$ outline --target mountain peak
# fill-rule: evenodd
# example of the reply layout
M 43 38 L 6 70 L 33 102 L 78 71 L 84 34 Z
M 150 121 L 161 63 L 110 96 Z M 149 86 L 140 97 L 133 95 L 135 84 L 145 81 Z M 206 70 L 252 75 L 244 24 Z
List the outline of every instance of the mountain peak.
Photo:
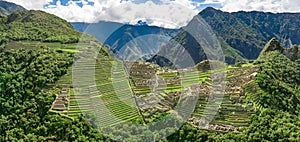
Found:
M 0 15 L 8 15 L 14 12 L 15 11 L 19 10 L 21 11 L 25 11 L 27 10 L 23 7 L 14 3 L 9 2 L 0 0 Z
M 284 49 L 280 42 L 276 38 L 272 38 L 265 46 L 260 55 L 260 56 L 266 54 L 267 52 L 276 51 L 282 52 Z
M 217 12 L 222 11 L 213 7 L 207 7 L 204 9 L 199 13 L 208 12 Z
M 199 13 L 198 15 L 204 16 L 204 15 L 208 16 L 212 16 L 216 13 L 222 13 L 222 11 L 214 8 L 212 7 L 208 7 L 206 8 Z
M 207 7 L 202 11 L 216 11 L 218 10 L 213 7 Z

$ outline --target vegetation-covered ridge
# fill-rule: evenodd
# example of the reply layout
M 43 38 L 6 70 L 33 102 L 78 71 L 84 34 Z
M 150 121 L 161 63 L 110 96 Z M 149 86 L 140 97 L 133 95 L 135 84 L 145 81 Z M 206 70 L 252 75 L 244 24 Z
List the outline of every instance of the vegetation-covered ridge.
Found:
M 237 62 L 245 62 L 248 60 L 244 57 L 243 53 L 238 50 L 233 48 L 220 36 L 216 36 L 220 46 L 220 49 L 208 49 L 211 48 L 217 48 L 217 43 L 213 43 L 216 45 L 210 45 L 204 49 L 197 40 L 201 39 L 196 39 L 189 31 L 184 29 L 192 29 L 197 27 L 193 27 L 198 17 L 196 16 L 185 28 L 181 29 L 179 33 L 172 39 L 171 39 L 169 43 L 161 47 L 158 53 L 149 60 L 149 62 L 153 62 L 161 66 L 167 67 L 171 67 L 175 65 L 181 65 L 184 67 L 190 67 L 195 65 L 204 60 L 208 60 L 208 56 L 210 56 L 216 60 L 224 55 L 224 59 L 219 59 L 224 61 L 229 64 L 233 64 Z M 170 60 L 165 58 L 166 57 L 175 57 L 172 60 L 176 61 L 176 63 L 171 63 Z M 186 59 L 191 59 L 190 63 L 186 62 Z M 207 34 L 205 33 L 199 33 L 201 37 L 202 36 L 208 36 L 200 34 Z M 222 50 L 222 52 L 217 52 L 217 50 Z M 223 54 L 222 56 L 215 54 Z M 164 57 L 158 56 L 160 55 L 164 55 Z M 181 45 L 179 46 L 175 44 Z M 215 37 L 210 37 L 213 38 Z
M 0 57 L 0 117 L 0 141 L 104 141 L 109 139 L 103 136 L 81 115 L 77 115 L 73 117 L 69 117 L 51 110 L 53 110 L 53 104 L 57 98 L 62 97 L 58 95 L 63 93 L 62 86 L 55 84 L 63 75 L 68 74 L 68 69 L 73 63 L 74 52 L 78 52 L 77 47 L 79 46 L 86 49 L 90 46 L 96 46 L 99 51 L 99 54 L 108 55 L 106 51 L 101 48 L 100 44 L 95 42 L 95 39 L 89 36 L 84 37 L 82 42 L 78 43 L 81 33 L 75 31 L 69 23 L 53 15 L 40 11 L 17 11 L 12 14 L 7 16 L 0 17 Z M 89 45 L 92 41 L 93 45 Z
M 288 48 L 284 48 L 282 44 L 275 38 L 272 38 L 265 46 L 260 54 L 259 58 L 260 57 L 261 59 L 263 55 L 264 56 L 270 52 L 275 51 L 279 51 L 277 52 L 281 53 L 291 60 L 294 61 L 298 60 L 299 58 L 300 60 L 300 46 L 296 46 L 296 45 L 293 46 Z
M 299 113 L 300 108 L 299 104 L 300 98 L 299 100 L 300 91 L 299 93 L 300 82 L 299 78 L 300 72 L 300 67 L 299 60 L 292 60 L 286 52 L 281 53 L 280 50 L 270 50 L 264 53 L 259 59 L 253 62 L 255 66 L 259 67 L 255 80 L 249 82 L 243 85 L 245 98 L 244 103 L 255 107 L 256 113 L 252 115 L 248 126 L 243 128 L 238 132 L 232 132 L 214 135 L 205 131 L 199 131 L 192 134 L 188 134 L 190 140 L 197 140 L 195 138 L 200 135 L 204 141 L 300 141 L 299 132 L 300 132 Z M 278 45 L 277 41 L 274 39 L 268 43 L 266 47 L 270 45 Z M 188 132 L 192 129 L 186 126 L 182 133 Z M 186 136 L 176 134 L 177 140 Z M 292 48 L 284 50 L 288 51 L 294 49 Z
M 255 60 L 260 54 L 265 44 L 274 37 L 285 47 L 292 47 L 300 44 L 300 40 L 298 39 L 300 31 L 298 27 L 299 23 L 300 15 L 299 13 L 270 13 L 254 11 L 250 12 L 232 12 L 234 13 L 225 12 L 209 7 L 208 7 L 195 16 L 186 27 L 182 28 L 180 31 L 172 40 L 180 44 L 193 60 L 196 64 L 204 60 L 207 60 L 207 55 L 214 53 L 208 50 L 204 50 L 194 37 L 187 31 L 184 29 L 194 28 L 192 23 L 196 23 L 198 17 L 202 17 L 205 21 L 212 29 L 219 41 L 225 58 L 225 62 L 229 64 L 234 64 L 238 62 L 245 62 L 248 60 Z M 161 47 L 160 54 L 168 56 L 173 54 L 175 55 L 182 52 L 182 48 L 178 49 L 172 43 Z M 154 62 L 162 66 L 171 66 L 168 60 L 158 56 L 155 56 L 148 61 Z M 183 56 L 182 60 L 188 58 Z
M 73 62 L 72 54 L 68 53 L 60 53 L 53 49 L 45 47 L 44 48 L 28 49 L 2 50 L 0 53 L 1 57 L 0 76 L 0 124 L 0 140 L 3 141 L 54 141 L 75 141 L 73 140 L 88 141 L 101 140 L 105 139 L 100 135 L 98 131 L 94 130 L 88 122 L 82 117 L 76 117 L 74 120 L 58 115 L 59 114 L 48 112 L 55 98 L 55 92 L 42 91 L 49 83 L 53 83 L 66 73 L 68 68 Z
M 8 40 L 27 40 L 34 41 L 53 42 L 70 43 L 74 43 L 78 42 L 82 34 L 73 29 L 72 25 L 66 21 L 56 16 L 42 11 L 37 11 L 31 10 L 29 11 L 16 11 L 9 15 L 0 17 L 0 38 Z
M 199 13 L 212 28 L 218 36 L 222 37 L 227 44 L 237 50 L 241 52 L 244 57 L 248 59 L 256 59 L 259 55 L 266 42 L 267 42 L 274 37 L 280 41 L 286 47 L 290 47 L 295 44 L 296 45 L 300 45 L 299 34 L 299 25 L 300 13 L 270 13 L 254 11 L 250 12 L 245 12 L 243 11 L 230 13 L 217 10 L 213 8 L 209 7 Z

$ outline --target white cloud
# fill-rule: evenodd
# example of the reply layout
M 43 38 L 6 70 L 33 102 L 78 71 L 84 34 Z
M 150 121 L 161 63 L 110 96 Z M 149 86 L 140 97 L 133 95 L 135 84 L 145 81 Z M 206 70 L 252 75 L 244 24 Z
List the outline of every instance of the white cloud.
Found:
M 191 6 L 185 3 L 181 3 L 183 4 L 182 6 L 177 0 L 173 2 L 166 2 L 162 4 L 156 4 L 151 1 L 147 1 L 147 2 L 141 4 L 137 4 L 132 2 L 127 2 L 115 7 L 111 7 L 97 17 L 96 21 L 100 20 L 104 20 L 115 21 L 124 23 L 125 22 L 135 23 L 139 20 L 142 19 L 147 21 L 149 25 L 154 25 L 167 27 L 171 28 L 172 27 L 178 27 L 186 25 L 197 13 L 192 7 L 188 7 L 186 6 Z
M 69 2 L 67 6 L 64 6 L 59 3 L 57 3 L 55 8 L 50 8 L 44 9 L 44 11 L 57 15 L 72 22 L 97 22 L 101 20 L 107 21 L 111 21 L 125 23 L 130 22 L 128 23 L 134 24 L 141 19 L 147 21 L 149 25 L 153 25 L 165 27 L 170 28 L 177 28 L 185 25 L 196 15 L 198 11 L 194 10 L 195 6 L 191 5 L 191 1 L 187 0 L 179 0 L 171 1 L 165 0 L 158 4 L 152 1 L 148 1 L 144 3 L 140 3 L 138 4 L 131 1 L 124 1 L 121 3 L 116 0 L 96 0 L 93 6 L 83 3 L 83 7 L 79 7 L 75 2 Z
M 232 12 L 241 11 L 241 10 L 246 11 L 256 11 L 275 12 L 300 12 L 300 1 L 298 0 L 219 0 L 222 6 L 221 10 Z
M 20 5 L 26 8 L 27 9 L 33 9 L 38 10 L 43 9 L 44 5 L 48 3 L 54 1 L 52 0 L 4 0 L 7 1 L 12 2 Z
M 101 20 L 118 22 L 127 23 L 135 23 L 139 20 L 142 19 L 147 21 L 149 25 L 163 26 L 164 27 L 171 28 L 180 27 L 185 25 L 196 15 L 198 11 L 193 9 L 197 8 L 193 5 L 191 0 L 176 0 L 172 1 L 166 0 L 162 0 L 159 4 L 152 1 L 148 1 L 144 3 L 136 3 L 131 0 L 127 1 L 123 1 L 121 4 L 119 0 L 87 0 L 90 2 L 94 2 L 94 6 L 88 5 L 87 1 L 81 0 L 83 5 L 82 7 L 78 6 L 78 2 L 70 1 L 65 5 L 61 5 L 60 1 L 57 2 L 56 5 L 49 5 L 48 8 L 44 9 L 44 6 L 53 0 L 6 0 L 23 6 L 28 9 L 37 9 L 45 11 L 54 14 L 71 22 L 97 22 Z
M 296 0 L 206 0 L 203 2 L 196 2 L 196 0 L 160 0 L 160 3 L 154 2 L 149 0 L 143 3 L 135 3 L 134 0 L 122 1 L 122 3 L 118 0 L 88 0 L 90 2 L 94 2 L 94 6 L 88 5 L 86 0 L 81 0 L 82 7 L 78 6 L 77 2 L 72 1 L 68 2 L 68 5 L 63 5 L 59 2 L 55 5 L 51 5 L 46 9 L 44 9 L 44 5 L 54 0 L 7 0 L 21 5 L 28 9 L 39 9 L 54 14 L 71 22 L 97 22 L 100 20 L 112 21 L 117 22 L 128 23 L 126 22 L 135 23 L 141 19 L 147 21 L 151 25 L 162 26 L 172 28 L 186 25 L 192 17 L 199 12 L 196 7 L 201 5 L 218 4 L 222 7 L 220 10 L 232 12 L 244 10 L 245 11 L 251 11 L 255 10 L 273 12 L 300 12 L 300 1 Z

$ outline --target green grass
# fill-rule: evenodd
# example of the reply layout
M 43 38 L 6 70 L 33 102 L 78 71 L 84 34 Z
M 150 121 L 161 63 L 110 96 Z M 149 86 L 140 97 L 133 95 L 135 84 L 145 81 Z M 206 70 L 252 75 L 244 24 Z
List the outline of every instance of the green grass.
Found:
M 69 52 L 73 53 L 78 52 L 77 48 L 80 46 L 78 45 L 80 44 L 63 44 L 59 42 L 48 42 L 30 41 L 11 41 L 6 45 L 6 49 L 10 50 L 11 49 L 18 49 L 20 48 L 31 49 L 43 47 L 48 47 L 54 49 L 60 50 L 65 52 Z M 81 46 L 80 48 L 81 48 L 86 45 L 80 45 Z
M 61 51 L 66 52 L 75 53 L 79 51 L 75 49 L 74 49 L 60 49 Z
M 175 86 L 171 87 L 167 87 L 167 90 L 165 90 L 165 93 L 169 93 L 178 92 L 182 91 L 184 89 L 180 86 Z
M 207 80 L 209 78 L 210 74 L 207 72 L 193 71 L 195 72 L 188 72 L 183 74 L 182 80 L 181 80 L 183 85 L 185 86 L 189 86 L 197 84 L 201 84 Z
M 122 122 L 132 121 L 132 119 L 141 119 L 139 115 L 138 110 L 135 106 L 135 103 L 131 95 L 130 87 L 126 79 L 127 78 L 125 73 L 122 67 L 122 64 L 117 61 L 107 60 L 109 61 L 101 61 L 96 64 L 96 73 L 95 77 L 96 79 L 96 83 L 99 93 L 99 95 L 105 106 L 110 112 L 111 114 L 117 118 Z M 103 123 L 107 123 L 107 125 L 111 125 L 110 118 L 107 118 L 103 116 Z M 121 122 L 114 122 L 113 126 L 114 125 Z

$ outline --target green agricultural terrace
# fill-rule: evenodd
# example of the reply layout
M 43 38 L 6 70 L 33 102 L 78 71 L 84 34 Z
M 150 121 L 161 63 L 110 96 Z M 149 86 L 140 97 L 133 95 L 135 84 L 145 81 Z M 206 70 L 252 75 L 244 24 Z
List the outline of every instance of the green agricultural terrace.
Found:
M 63 44 L 59 42 L 48 42 L 30 41 L 12 41 L 7 44 L 5 49 L 9 50 L 12 49 L 24 48 L 27 49 L 33 49 L 42 47 L 46 47 L 60 51 L 65 52 L 70 52 L 72 53 L 77 52 L 76 49 L 78 45 L 77 43 L 69 44 Z
M 218 111 L 212 123 L 204 129 L 224 132 L 237 131 L 250 124 L 250 116 L 256 112 L 251 104 L 247 104 L 246 98 L 243 94 L 243 86 L 248 83 L 254 80 L 257 69 L 253 64 L 244 64 L 240 67 L 229 66 L 225 72 L 228 74 L 225 81 L 227 86 L 223 97 L 221 94 L 222 105 L 218 106 L 207 106 L 208 100 L 212 86 L 211 75 L 213 71 L 202 71 L 195 69 L 172 70 L 160 67 L 154 64 L 142 62 L 123 62 L 110 58 L 97 57 L 99 58 L 86 59 L 80 60 L 80 66 L 76 67 L 76 63 L 72 68 L 69 68 L 68 73 L 57 82 L 57 86 L 62 86 L 69 87 L 66 92 L 68 100 L 64 109 L 59 112 L 72 117 L 81 113 L 85 113 L 99 119 L 101 126 L 110 126 L 131 121 L 136 122 L 151 123 L 163 118 L 166 114 L 171 113 L 177 104 L 185 89 L 183 88 L 198 85 L 198 89 L 192 89 L 194 94 L 199 94 L 199 99 L 191 118 L 189 119 L 189 123 L 200 128 L 201 123 L 205 123 L 204 118 L 210 115 L 215 115 L 206 110 L 206 107 L 218 108 Z M 82 75 L 74 78 L 80 78 L 79 82 L 82 86 L 78 87 L 84 90 L 85 94 L 75 94 L 72 82 L 72 70 Z M 90 81 L 90 75 L 87 70 L 96 70 L 91 74 L 95 74 L 93 82 Z M 94 113 L 98 110 L 103 113 L 107 113 L 107 115 Z M 99 100 L 100 103 L 90 100 L 91 98 L 95 100 Z M 112 116 L 117 118 L 112 120 Z M 236 82 L 237 79 L 241 82 Z M 66 88 L 62 87 L 63 91 Z M 104 107 L 108 110 L 103 110 Z M 79 102 L 81 107 L 78 106 Z

